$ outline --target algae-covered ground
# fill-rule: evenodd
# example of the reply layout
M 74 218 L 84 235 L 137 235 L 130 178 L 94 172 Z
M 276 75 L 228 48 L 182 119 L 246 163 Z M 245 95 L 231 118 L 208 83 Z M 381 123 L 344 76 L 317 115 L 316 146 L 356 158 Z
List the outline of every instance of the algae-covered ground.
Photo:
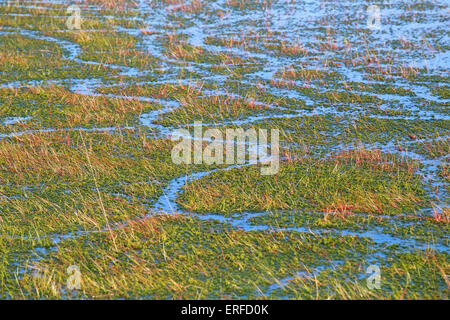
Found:
M 449 195 L 450 108 L 448 2 L 444 0 L 359 1 L 309 0 L 162 0 L 0 1 L 0 299 L 432 299 L 450 298 Z M 181 128 L 191 130 L 198 120 L 206 128 L 279 129 L 280 163 L 276 175 L 261 175 L 260 164 L 175 164 L 172 158 L 173 132 Z

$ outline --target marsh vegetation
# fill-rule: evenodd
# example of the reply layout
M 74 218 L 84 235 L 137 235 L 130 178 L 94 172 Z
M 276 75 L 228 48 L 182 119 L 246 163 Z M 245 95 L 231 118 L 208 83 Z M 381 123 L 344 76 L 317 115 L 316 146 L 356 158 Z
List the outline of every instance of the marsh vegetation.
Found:
M 381 8 L 380 29 L 368 26 L 367 1 L 157 0 L 129 1 L 125 0 L 45 1 L 0 1 L 0 299 L 140 298 L 151 299 L 431 299 L 449 299 L 449 240 L 449 76 L 448 2 L 439 0 L 369 1 Z M 194 121 L 201 121 L 206 128 L 278 129 L 280 133 L 280 165 L 278 174 L 262 177 L 259 165 L 173 164 L 171 133 L 180 128 L 193 130 Z M 78 266 L 82 286 L 75 291 L 68 287 L 68 266 Z M 368 266 L 378 265 L 381 275 L 380 288 L 368 288 Z M 80 29 L 68 28 L 69 4 L 80 8 Z

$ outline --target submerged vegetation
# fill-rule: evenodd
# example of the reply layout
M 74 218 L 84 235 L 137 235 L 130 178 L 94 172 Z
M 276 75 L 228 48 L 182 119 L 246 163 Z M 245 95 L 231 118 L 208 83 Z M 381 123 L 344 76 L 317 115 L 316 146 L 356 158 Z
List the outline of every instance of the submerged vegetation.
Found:
M 449 5 L 444 1 L 372 1 L 382 9 L 379 30 L 368 25 L 367 1 L 162 0 L 142 1 L 114 0 L 84 0 L 68 4 L 58 1 L 0 1 L 0 299 L 88 299 L 92 298 L 205 299 L 449 299 L 449 205 L 449 120 L 448 37 L 444 37 Z M 280 168 L 275 175 L 261 176 L 259 165 L 194 164 L 178 165 L 171 160 L 172 132 L 181 127 L 191 130 L 195 121 L 202 121 L 205 128 L 279 129 L 280 135 Z M 79 30 L 67 24 L 74 16 L 68 5 L 78 5 L 81 20 Z M 369 286 L 370 265 L 380 269 L 380 286 Z M 73 265 L 79 272 L 79 287 L 71 287 Z

